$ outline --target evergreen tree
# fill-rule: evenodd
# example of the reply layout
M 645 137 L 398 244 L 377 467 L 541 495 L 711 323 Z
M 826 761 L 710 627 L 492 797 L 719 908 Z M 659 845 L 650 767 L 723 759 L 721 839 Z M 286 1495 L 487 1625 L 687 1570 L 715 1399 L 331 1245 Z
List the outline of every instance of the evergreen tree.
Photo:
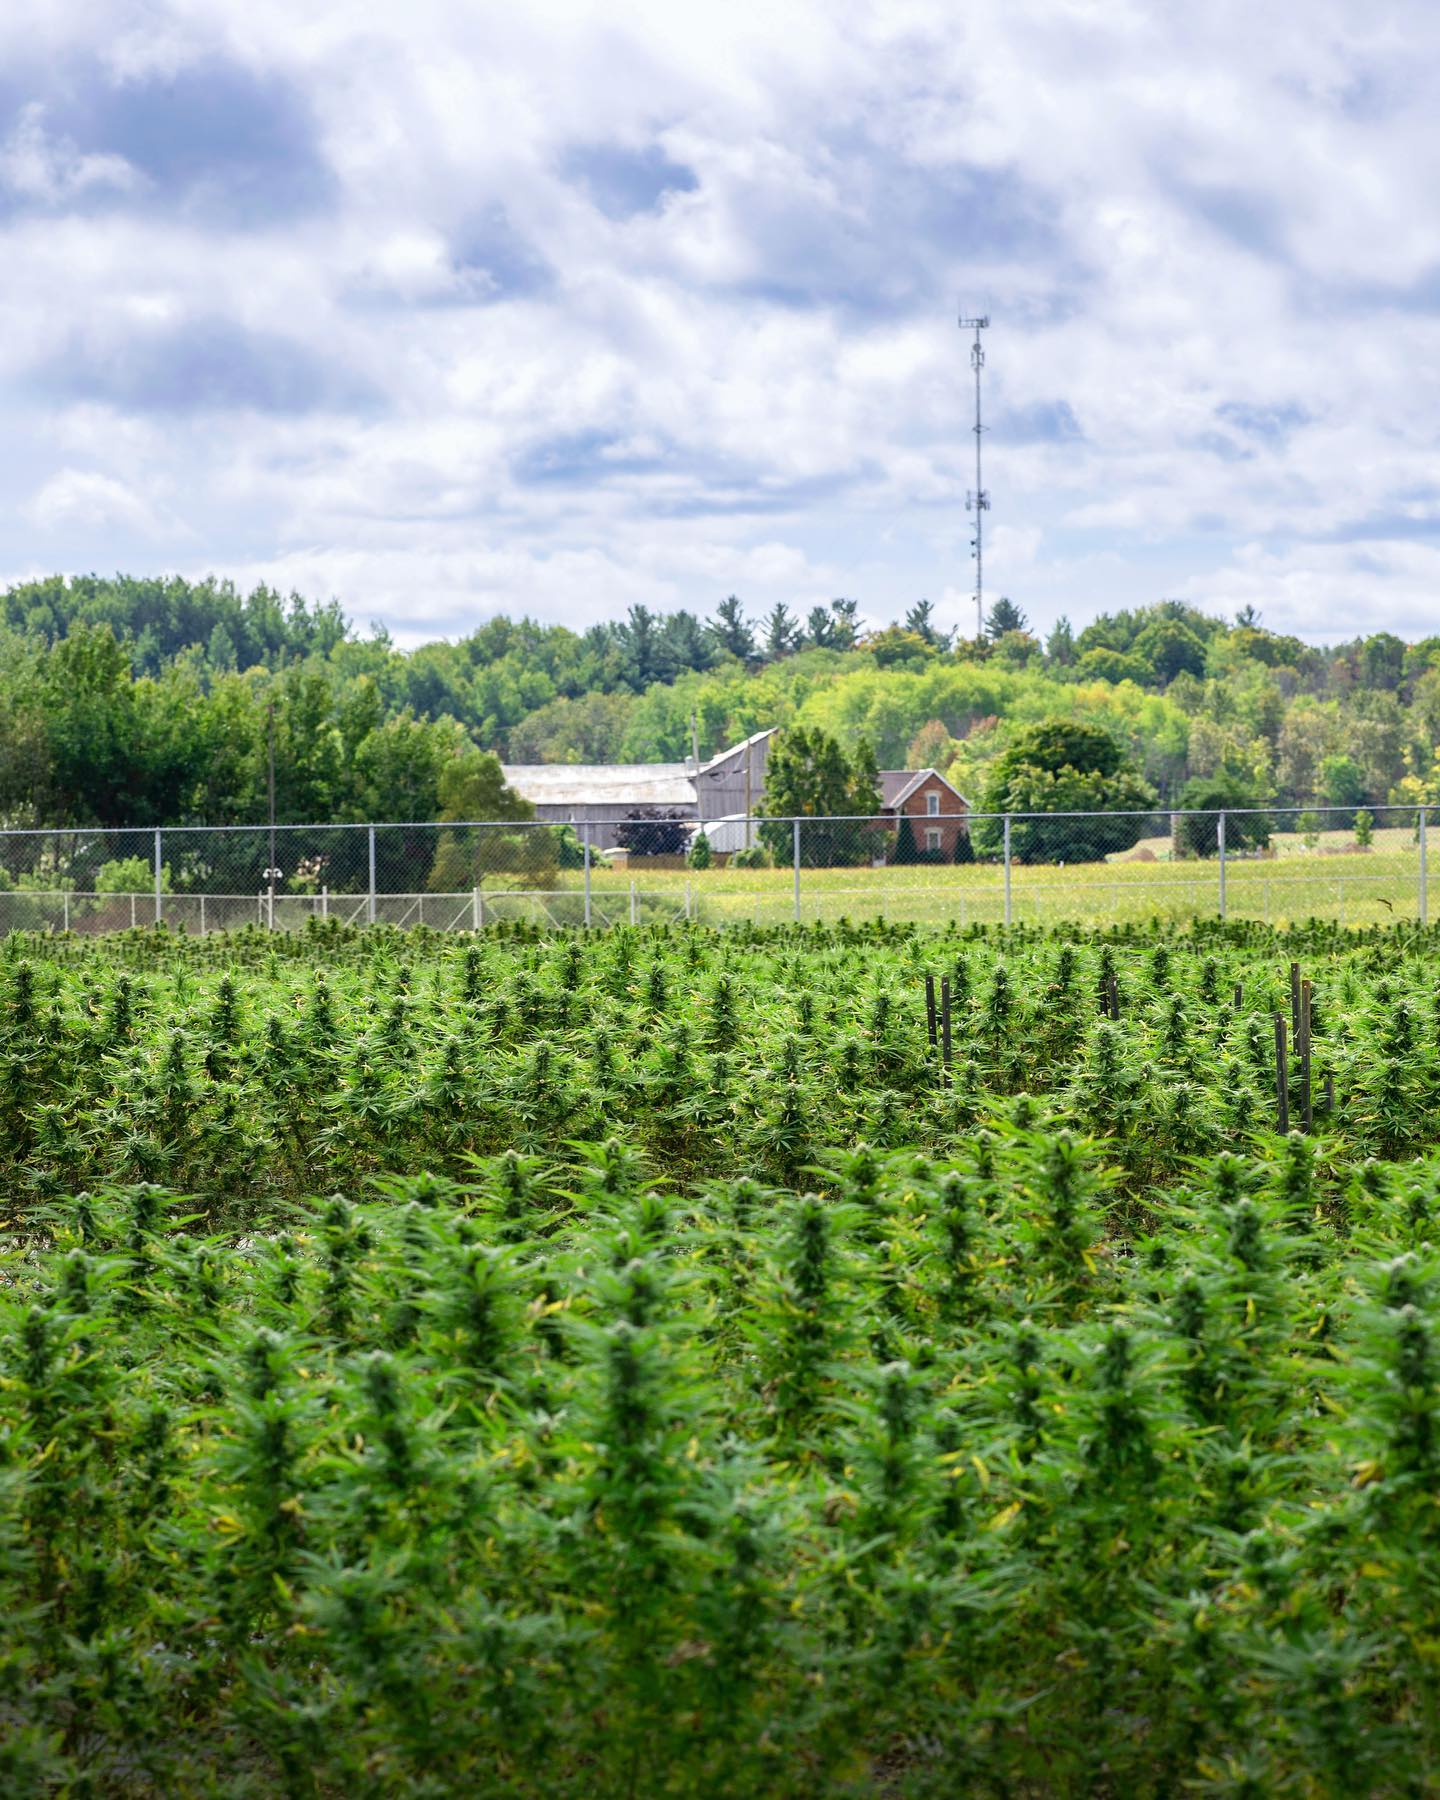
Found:
M 807 646 L 817 648 L 829 648 L 834 646 L 836 630 L 835 622 L 830 612 L 824 607 L 816 605 L 810 612 L 807 618 L 804 636 Z
M 852 599 L 838 598 L 831 602 L 831 612 L 834 618 L 834 630 L 832 640 L 832 647 L 842 650 L 854 649 L 859 636 L 858 603 Z
M 706 628 L 719 649 L 743 661 L 751 660 L 757 652 L 753 630 L 744 616 L 738 598 L 732 594 L 719 604 L 714 618 L 708 622 Z
M 952 634 L 938 632 L 933 621 L 934 605 L 927 599 L 922 599 L 910 608 L 903 621 L 904 628 L 915 633 L 933 648 L 942 649 L 947 647 Z
M 624 660 L 625 680 L 638 692 L 660 677 L 661 664 L 660 649 L 660 636 L 655 616 L 644 605 L 636 604 L 631 607 L 625 621 L 616 627 L 616 634 Z
M 692 613 L 682 610 L 665 617 L 657 635 L 656 656 L 662 680 L 672 680 L 677 676 L 691 670 L 703 672 L 712 666 L 714 659 L 713 645 L 706 629 Z
M 1076 650 L 1073 630 L 1067 617 L 1060 616 L 1046 641 L 1046 657 L 1051 666 L 1057 668 L 1069 668 L 1076 662 Z
M 899 821 L 892 861 L 897 865 L 911 865 L 918 862 L 919 856 L 912 823 L 908 814 L 902 812 Z
M 763 651 L 767 661 L 778 661 L 794 653 L 800 642 L 800 630 L 795 620 L 783 603 L 777 602 L 765 619 L 763 626 Z
M 1022 610 L 1006 597 L 1000 597 L 991 608 L 985 622 L 985 635 L 993 643 L 1011 631 L 1025 631 L 1029 622 Z

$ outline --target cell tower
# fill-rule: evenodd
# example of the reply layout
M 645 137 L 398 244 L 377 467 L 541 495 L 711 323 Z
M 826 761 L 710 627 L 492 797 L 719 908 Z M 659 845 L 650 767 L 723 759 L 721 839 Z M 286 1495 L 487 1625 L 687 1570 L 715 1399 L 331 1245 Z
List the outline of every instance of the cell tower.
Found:
M 986 360 L 980 333 L 990 324 L 988 315 L 974 317 L 959 317 L 960 329 L 974 331 L 971 360 L 975 384 L 975 489 L 967 494 L 966 509 L 974 513 L 974 532 L 971 542 L 972 555 L 975 562 L 975 601 L 977 612 L 977 639 L 983 635 L 984 625 L 983 584 L 983 513 L 990 509 L 990 500 L 982 482 L 982 436 L 981 375 Z

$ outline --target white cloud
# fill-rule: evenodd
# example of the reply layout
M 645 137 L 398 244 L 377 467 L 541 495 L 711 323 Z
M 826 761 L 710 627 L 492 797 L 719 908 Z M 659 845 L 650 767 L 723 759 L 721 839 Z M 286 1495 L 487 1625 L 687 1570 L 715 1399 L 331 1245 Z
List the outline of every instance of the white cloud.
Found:
M 129 190 L 142 185 L 137 172 L 122 156 L 105 153 L 81 153 L 70 139 L 52 137 L 46 130 L 43 104 L 35 102 L 24 107 L 0 150 L 0 185 L 22 199 L 50 204 L 70 202 L 94 189 Z
M 1175 593 L 1226 609 L 1247 602 L 1312 636 L 1378 623 L 1426 629 L 1440 488 L 1429 475 L 1440 433 L 1440 235 L 1426 187 L 1440 141 L 1440 18 L 1416 3 L 1388 9 L 1383 30 L 1342 0 L 1317 0 L 1290 27 L 1235 0 L 1207 8 L 979 0 L 960 17 L 936 0 L 830 8 L 743 3 L 711 13 L 640 0 L 606 10 L 555 0 L 507 12 L 422 0 L 393 15 L 329 0 L 301 10 L 274 0 L 149 1 L 107 35 L 97 0 L 56 0 L 34 42 L 0 21 L 0 49 L 34 91 L 0 133 L 7 282 L 0 368 L 26 456 L 0 454 L 1 562 L 30 567 L 40 533 L 69 534 L 51 553 L 82 568 L 137 555 L 331 592 L 407 634 L 459 628 L 501 606 L 585 621 L 637 601 L 707 609 L 734 588 L 756 608 L 851 593 L 879 617 L 928 594 L 968 624 L 969 373 L 956 304 L 989 304 L 989 574 L 1039 625 Z M 171 391 L 147 408 L 145 385 L 75 378 L 76 356 L 117 357 L 142 333 L 158 385 L 165 337 L 219 319 L 284 361 L 284 392 L 314 394 L 313 407 L 183 416 Z M 164 109 L 135 142 L 104 134 L 108 100 L 230 60 L 275 104 L 274 144 L 264 108 L 186 117 L 190 142 L 160 147 Z M 252 151 L 257 195 L 294 154 L 298 105 L 336 182 L 323 203 L 219 219 L 189 199 L 177 167 L 243 190 Z M 651 206 L 597 206 L 583 158 L 605 149 L 689 173 Z M 88 81 L 103 104 L 67 115 L 64 92 Z M 306 360 L 351 378 L 303 380 Z
M 46 481 L 27 506 L 28 517 L 44 532 L 64 532 L 72 529 L 115 526 L 154 537 L 160 535 L 160 521 L 150 505 L 122 481 L 96 472 L 66 468 Z

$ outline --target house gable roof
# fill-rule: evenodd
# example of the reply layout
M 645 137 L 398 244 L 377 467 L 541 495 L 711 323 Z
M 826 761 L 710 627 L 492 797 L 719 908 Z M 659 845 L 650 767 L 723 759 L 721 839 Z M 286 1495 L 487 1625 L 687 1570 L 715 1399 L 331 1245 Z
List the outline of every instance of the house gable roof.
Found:
M 937 781 L 954 796 L 960 807 L 968 809 L 970 803 L 946 778 L 932 767 L 917 771 L 903 770 L 880 770 L 882 810 L 896 810 L 918 788 L 930 780 Z

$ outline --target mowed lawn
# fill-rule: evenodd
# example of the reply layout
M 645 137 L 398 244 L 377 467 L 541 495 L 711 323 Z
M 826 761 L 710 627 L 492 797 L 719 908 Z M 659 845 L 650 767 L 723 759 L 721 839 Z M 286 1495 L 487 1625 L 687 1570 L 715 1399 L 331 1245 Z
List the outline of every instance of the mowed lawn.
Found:
M 1342 853 L 1354 841 L 1347 833 L 1325 833 L 1313 849 L 1294 834 L 1275 834 L 1273 859 L 1227 858 L 1226 915 L 1282 923 L 1315 917 L 1357 926 L 1419 917 L 1421 860 L 1412 833 L 1398 828 L 1377 832 L 1370 851 Z M 1220 909 L 1220 872 L 1217 858 L 1169 860 L 1169 838 L 1156 838 L 1111 861 L 1011 867 L 1011 911 L 1014 921 L 1072 921 L 1086 925 L 1216 915 Z M 998 922 L 1005 917 L 1004 867 L 984 863 L 815 869 L 800 871 L 799 915 L 802 920 L 883 917 L 927 923 Z M 633 909 L 637 921 L 686 913 L 708 923 L 775 923 L 796 916 L 794 869 L 649 869 L 640 861 L 626 869 L 594 868 L 590 881 L 595 923 L 621 923 Z M 583 878 L 570 875 L 565 886 L 579 890 Z M 1156 860 L 1136 859 L 1145 850 Z

